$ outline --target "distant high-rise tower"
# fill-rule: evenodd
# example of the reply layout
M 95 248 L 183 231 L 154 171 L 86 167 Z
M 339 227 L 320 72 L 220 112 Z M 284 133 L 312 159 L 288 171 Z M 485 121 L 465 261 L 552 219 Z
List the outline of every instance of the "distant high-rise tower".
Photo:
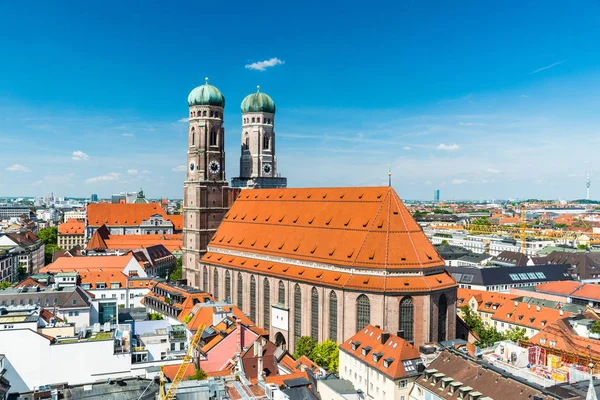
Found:
M 97 202 L 98 200 L 98 195 L 96 194 L 91 194 L 91 199 L 90 197 L 91 202 Z
M 439 203 L 440 199 L 440 191 L 438 188 L 436 191 L 435 189 L 434 196 L 434 201 L 435 203 Z
M 590 188 L 591 182 L 590 177 L 588 172 L 586 180 L 586 199 L 589 200 L 590 200 Z

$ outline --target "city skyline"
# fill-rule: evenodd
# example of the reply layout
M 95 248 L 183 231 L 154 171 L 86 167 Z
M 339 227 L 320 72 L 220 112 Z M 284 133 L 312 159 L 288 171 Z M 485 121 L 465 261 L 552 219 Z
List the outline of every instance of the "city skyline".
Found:
M 600 172 L 592 161 L 598 143 L 598 63 L 600 56 L 593 50 L 600 36 L 600 29 L 593 19 L 600 9 L 598 2 L 581 2 L 575 6 L 558 3 L 484 5 L 473 2 L 449 5 L 439 2 L 368 8 L 303 5 L 301 10 L 266 4 L 263 10 L 237 3 L 237 11 L 224 20 L 218 12 L 195 5 L 165 13 L 159 7 L 127 5 L 122 14 L 82 4 L 28 7 L 16 5 L 0 16 L 1 43 L 7 56 L 0 73 L 9 78 L 0 87 L 0 146 L 5 150 L 0 165 L 0 196 L 42 196 L 52 191 L 59 195 L 85 197 L 97 192 L 102 198 L 123 190 L 136 191 L 142 186 L 149 197 L 181 197 L 185 170 L 187 94 L 207 77 L 227 98 L 224 123 L 228 179 L 239 175 L 240 101 L 258 85 L 277 103 L 278 166 L 292 187 L 386 185 L 389 163 L 398 195 L 407 199 L 433 199 L 434 189 L 441 189 L 441 200 L 509 198 L 585 199 L 587 172 L 591 178 L 590 197 L 596 200 L 595 178 Z M 329 18 L 336 9 L 343 18 Z M 248 28 L 248 22 L 265 28 Z

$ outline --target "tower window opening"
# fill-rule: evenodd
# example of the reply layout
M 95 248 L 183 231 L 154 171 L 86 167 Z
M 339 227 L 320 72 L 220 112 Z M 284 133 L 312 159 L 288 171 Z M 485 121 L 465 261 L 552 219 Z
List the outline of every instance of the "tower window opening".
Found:
M 217 135 L 215 131 L 213 130 L 210 135 L 210 145 L 213 146 L 217 145 Z
M 210 111 L 210 117 L 213 117 L 214 114 L 213 111 Z
M 263 149 L 269 149 L 270 139 L 268 136 L 264 136 L 263 141 Z
M 255 122 L 255 118 L 253 116 L 252 121 L 253 124 Z
M 261 121 L 260 117 L 257 118 L 257 123 L 260 123 Z
M 203 116 L 206 116 L 207 114 L 207 112 L 205 111 L 203 111 Z

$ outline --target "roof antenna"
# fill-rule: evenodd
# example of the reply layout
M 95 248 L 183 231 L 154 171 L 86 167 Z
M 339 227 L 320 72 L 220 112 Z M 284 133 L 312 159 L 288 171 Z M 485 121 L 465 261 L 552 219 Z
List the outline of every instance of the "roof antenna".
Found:
M 391 167 L 389 163 L 388 166 L 388 184 L 390 188 L 392 185 L 392 176 Z

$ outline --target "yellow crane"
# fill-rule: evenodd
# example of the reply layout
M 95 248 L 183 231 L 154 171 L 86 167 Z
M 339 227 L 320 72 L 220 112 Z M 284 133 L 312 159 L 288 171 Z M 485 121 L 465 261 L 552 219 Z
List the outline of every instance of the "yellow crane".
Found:
M 165 385 L 164 366 L 161 366 L 160 386 L 159 397 L 160 400 L 170 400 L 174 399 L 176 391 L 184 376 L 189 365 L 193 360 L 193 355 L 196 348 L 197 347 L 206 325 L 201 324 L 194 335 L 180 366 L 172 382 L 169 387 L 169 389 L 165 394 Z
M 520 227 L 521 233 L 520 237 L 521 241 L 521 245 L 520 249 L 522 254 L 526 255 L 526 240 L 527 236 L 526 227 L 526 209 L 523 204 L 521 204 L 520 217 Z

